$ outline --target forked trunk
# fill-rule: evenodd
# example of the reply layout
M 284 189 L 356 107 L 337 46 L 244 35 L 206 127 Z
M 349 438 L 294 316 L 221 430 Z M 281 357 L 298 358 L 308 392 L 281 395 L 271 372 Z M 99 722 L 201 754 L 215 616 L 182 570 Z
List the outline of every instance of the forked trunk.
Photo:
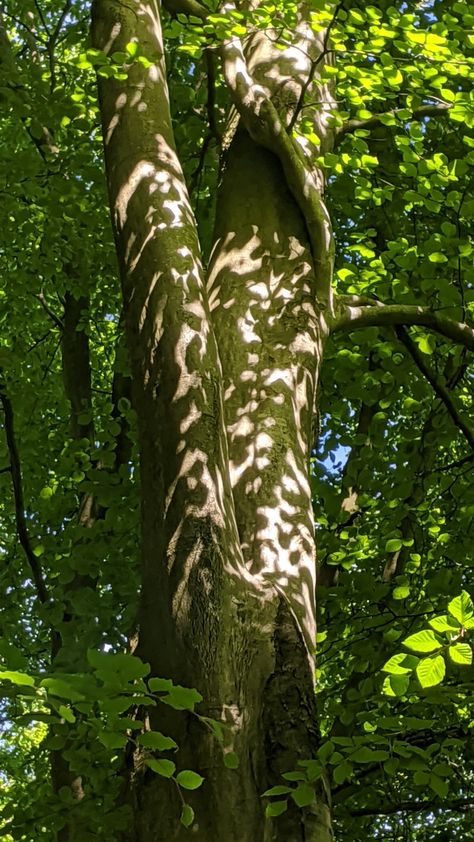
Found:
M 172 135 L 158 11 L 154 3 L 131 6 L 100 0 L 94 6 L 93 36 L 96 46 L 114 53 L 137 37 L 143 53 L 162 56 L 148 71 L 136 62 L 130 69 L 127 87 L 115 80 L 101 80 L 99 85 L 112 219 L 117 245 L 140 440 L 142 515 L 142 586 L 138 654 L 152 665 L 152 673 L 198 689 L 205 698 L 198 712 L 225 723 L 224 750 L 236 753 L 240 766 L 234 770 L 224 767 L 222 746 L 196 717 L 155 707 L 150 714 L 151 727 L 172 735 L 178 743 L 177 769 L 193 768 L 206 778 L 201 788 L 187 795 L 197 817 L 190 832 L 179 823 L 180 801 L 176 788 L 135 759 L 128 792 L 134 811 L 133 827 L 123 835 L 124 842 L 163 842 L 192 838 L 199 842 L 328 842 L 332 838 L 327 796 L 322 785 L 316 799 L 301 811 L 290 799 L 288 811 L 276 820 L 265 819 L 263 792 L 317 749 L 313 656 L 314 634 L 315 546 L 309 475 L 315 395 L 323 344 L 307 230 L 297 203 L 285 185 L 281 162 L 239 127 L 231 143 L 219 195 L 214 246 L 207 285 L 200 261 L 196 229 Z

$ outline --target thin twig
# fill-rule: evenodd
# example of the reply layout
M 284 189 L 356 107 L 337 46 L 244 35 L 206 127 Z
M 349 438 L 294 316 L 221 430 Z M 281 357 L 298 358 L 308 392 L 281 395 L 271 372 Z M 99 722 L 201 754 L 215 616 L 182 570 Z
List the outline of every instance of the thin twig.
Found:
M 474 451 L 474 431 L 460 415 L 456 407 L 453 402 L 449 389 L 440 381 L 424 359 L 422 354 L 405 329 L 402 325 L 397 325 L 395 329 L 396 334 L 401 343 L 405 346 L 417 367 L 431 386 L 444 405 L 455 425 L 462 433 L 471 447 Z
M 46 300 L 43 292 L 36 294 L 35 296 L 42 306 L 45 311 L 56 326 L 62 331 L 64 328 L 63 322 L 61 320 L 54 312 L 48 304 Z
M 349 810 L 350 815 L 359 817 L 366 816 L 391 815 L 402 812 L 423 812 L 435 810 L 450 810 L 458 812 L 468 812 L 474 804 L 474 798 L 468 798 L 464 799 L 460 798 L 449 801 L 444 800 L 418 801 L 407 801 L 396 804 L 388 805 L 382 805 Z
M 303 107 L 306 94 L 313 81 L 315 73 L 319 65 L 326 57 L 330 51 L 328 47 L 331 31 L 337 19 L 338 14 L 344 5 L 344 0 L 337 4 L 333 17 L 326 30 L 323 42 L 322 50 L 319 56 L 311 64 L 310 71 L 306 80 L 301 89 L 299 97 L 294 112 L 287 129 L 288 133 L 292 131 Z

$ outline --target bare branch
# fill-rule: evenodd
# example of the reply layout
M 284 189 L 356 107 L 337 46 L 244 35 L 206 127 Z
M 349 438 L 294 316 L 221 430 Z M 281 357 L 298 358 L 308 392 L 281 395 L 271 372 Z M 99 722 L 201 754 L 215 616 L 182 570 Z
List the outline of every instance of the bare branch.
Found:
M 471 448 L 474 450 L 474 431 L 460 415 L 453 401 L 449 390 L 437 377 L 425 360 L 422 354 L 403 326 L 399 325 L 395 329 L 398 338 L 407 349 L 419 370 L 430 384 L 437 395 L 445 406 L 456 427 L 460 430 L 468 442 Z
M 416 305 L 408 305 L 400 304 L 386 305 L 375 300 L 370 304 L 358 306 L 345 303 L 344 297 L 338 298 L 337 316 L 329 321 L 329 328 L 331 333 L 344 332 L 349 333 L 356 330 L 372 326 L 380 327 L 401 325 L 408 326 L 424 326 L 460 345 L 474 351 L 474 329 L 465 323 L 457 321 L 428 308 Z
M 35 296 L 41 304 L 43 308 L 50 318 L 57 328 L 58 327 L 62 331 L 64 326 L 61 320 L 55 313 L 52 309 L 47 302 L 43 292 L 36 294 Z

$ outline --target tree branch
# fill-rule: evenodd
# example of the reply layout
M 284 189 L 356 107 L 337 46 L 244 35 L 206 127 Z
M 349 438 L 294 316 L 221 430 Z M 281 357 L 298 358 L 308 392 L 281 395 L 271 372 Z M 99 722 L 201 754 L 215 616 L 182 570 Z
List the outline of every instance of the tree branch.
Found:
M 397 336 L 408 351 L 420 371 L 432 387 L 434 391 L 443 403 L 455 425 L 462 433 L 473 450 L 474 450 L 474 430 L 464 420 L 459 413 L 451 397 L 449 390 L 443 383 L 439 381 L 435 374 L 425 360 L 422 354 L 403 326 L 397 325 L 395 329 Z
M 91 373 L 89 353 L 89 342 L 84 323 L 84 315 L 88 319 L 89 307 L 89 299 L 84 294 L 76 298 L 73 293 L 68 291 L 65 297 L 63 324 L 61 339 L 63 378 L 65 389 L 65 393 L 71 407 L 70 423 L 72 436 L 77 440 L 86 438 L 93 442 L 92 404 L 91 397 Z M 72 266 L 67 266 L 67 270 L 72 282 L 76 280 Z M 84 413 L 87 417 L 86 421 L 79 420 Z
M 234 37 L 223 45 L 222 52 L 224 76 L 234 102 L 246 128 L 253 140 L 273 153 L 280 161 L 287 184 L 302 213 L 308 232 L 315 276 L 316 294 L 320 304 L 332 311 L 332 286 L 334 243 L 330 218 L 322 196 L 322 184 L 318 183 L 317 175 L 309 170 L 297 146 L 287 132 L 277 110 L 261 86 L 255 83 L 248 69 L 240 40 Z
M 349 333 L 356 330 L 372 326 L 380 327 L 401 325 L 408 326 L 424 326 L 450 339 L 455 343 L 474 351 L 474 329 L 465 323 L 457 321 L 428 308 L 416 305 L 406 305 L 402 304 L 386 305 L 374 300 L 371 304 L 356 306 L 350 303 L 346 304 L 343 296 L 338 298 L 337 316 L 329 321 L 330 333 L 344 332 Z
M 391 116 L 395 117 L 406 109 L 397 108 L 379 114 L 375 114 L 365 120 L 359 120 L 355 119 L 349 120 L 337 129 L 334 144 L 335 147 L 342 141 L 346 134 L 353 132 L 360 129 L 369 130 L 379 127 L 380 125 L 384 125 L 383 118 L 387 116 Z M 437 105 L 423 105 L 413 111 L 410 119 L 417 119 L 425 117 L 446 117 L 452 105 L 448 103 L 441 103 Z
M 468 812 L 474 803 L 474 798 L 470 798 L 464 799 L 460 798 L 449 801 L 444 800 L 418 801 L 405 801 L 398 804 L 369 807 L 361 808 L 349 811 L 351 816 L 355 817 L 385 815 L 390 815 L 402 812 L 421 812 L 435 810 L 451 810 L 459 812 Z
M 48 315 L 52 322 L 62 331 L 64 327 L 63 323 L 61 320 L 52 309 L 47 302 L 43 292 L 36 294 L 35 296 L 42 306 L 45 311 Z
M 316 59 L 312 61 L 310 71 L 306 80 L 302 87 L 294 113 L 288 127 L 289 132 L 293 129 L 300 113 L 304 105 L 306 94 L 312 84 L 316 70 L 320 63 L 325 59 L 329 52 L 329 42 L 331 31 L 337 19 L 338 14 L 344 4 L 343 0 L 336 5 L 332 19 L 327 28 L 325 34 L 321 53 Z
M 177 16 L 178 14 L 182 14 L 197 17 L 205 20 L 211 11 L 196 0 L 163 0 L 163 4 L 166 10 L 173 16 Z
M 33 579 L 38 597 L 42 604 L 46 603 L 49 598 L 41 567 L 37 558 L 34 554 L 26 524 L 25 515 L 23 490 L 20 457 L 19 456 L 14 428 L 14 416 L 11 402 L 6 393 L 0 390 L 0 400 L 4 414 L 4 424 L 7 448 L 9 454 L 14 500 L 17 531 L 20 542 L 31 570 Z

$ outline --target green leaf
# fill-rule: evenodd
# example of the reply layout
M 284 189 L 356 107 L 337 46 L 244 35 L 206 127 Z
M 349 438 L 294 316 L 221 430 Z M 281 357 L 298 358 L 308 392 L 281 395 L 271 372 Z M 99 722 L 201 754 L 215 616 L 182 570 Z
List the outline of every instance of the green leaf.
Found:
M 58 711 L 59 715 L 66 721 L 70 723 L 73 723 L 77 720 L 73 712 L 70 708 L 60 704 Z
M 168 693 L 173 689 L 173 683 L 170 679 L 166 679 L 155 677 L 152 678 L 148 679 L 148 686 L 151 692 L 156 693 L 163 692 Z
M 99 652 L 88 648 L 87 657 L 89 663 L 97 672 L 104 681 L 118 676 L 126 682 L 135 680 L 146 676 L 150 670 L 150 665 L 142 662 L 139 658 L 127 653 L 119 653 L 115 654 Z
M 174 685 L 171 689 L 168 695 L 162 697 L 161 701 L 177 710 L 185 710 L 194 711 L 195 704 L 201 702 L 203 697 L 199 694 L 197 690 L 183 687 L 179 685 Z
M 224 754 L 224 764 L 227 768 L 232 769 L 237 769 L 239 766 L 239 760 L 237 755 L 233 752 L 228 752 Z
M 347 780 L 351 778 L 353 771 L 353 765 L 346 760 L 337 766 L 333 770 L 333 779 L 336 784 L 340 784 Z
M 40 683 L 40 686 L 44 687 L 50 695 L 66 699 L 72 702 L 83 700 L 87 697 L 79 690 L 77 688 L 77 682 L 74 681 L 74 678 L 68 677 L 56 678 L 52 677 L 43 679 Z
M 155 772 L 161 776 L 166 778 L 170 778 L 174 775 L 176 768 L 175 764 L 171 761 L 163 759 L 146 758 L 145 763 L 151 770 Z
M 292 792 L 292 789 L 289 787 L 281 785 L 277 785 L 267 790 L 263 793 L 262 797 L 267 797 L 283 795 Z
M 470 596 L 466 591 L 462 591 L 461 595 L 451 601 L 448 606 L 448 611 L 460 624 L 462 626 L 474 616 L 474 606 Z
M 459 625 L 451 618 L 446 615 L 442 615 L 429 620 L 429 623 L 435 631 L 440 632 L 449 632 L 453 633 L 459 630 Z
M 356 750 L 349 758 L 352 763 L 362 763 L 360 764 L 379 762 L 389 759 L 390 755 L 387 751 L 381 750 L 374 750 L 364 746 Z
M 395 587 L 392 593 L 393 599 L 398 600 L 403 600 L 407 598 L 410 594 L 410 588 L 404 584 L 403 586 L 399 586 Z
M 382 690 L 385 695 L 392 697 L 400 697 L 405 694 L 409 686 L 409 676 L 403 675 L 391 675 L 386 677 L 383 684 Z
M 472 650 L 470 644 L 457 642 L 449 646 L 449 654 L 452 661 L 457 664 L 462 665 L 470 665 L 472 662 Z
M 434 252 L 430 254 L 429 254 L 428 258 L 430 262 L 435 263 L 444 263 L 448 261 L 448 259 L 446 255 L 440 252 Z
M 33 677 L 26 674 L 22 672 L 14 671 L 0 671 L 0 681 L 9 681 L 14 684 L 18 686 L 28 686 L 35 687 L 35 681 Z
M 327 741 L 318 749 L 317 754 L 318 758 L 324 766 L 325 765 L 334 751 L 335 747 L 333 742 Z
M 404 653 L 398 653 L 392 656 L 382 667 L 382 671 L 395 675 L 408 675 L 415 669 L 418 663 L 418 657 Z
M 181 811 L 180 822 L 187 828 L 191 826 L 195 818 L 195 814 L 193 809 L 189 804 L 184 804 Z
M 265 810 L 265 815 L 267 818 L 276 817 L 280 815 L 286 811 L 288 806 L 287 800 L 280 801 L 272 802 L 268 803 Z
M 391 553 L 399 551 L 403 545 L 403 541 L 398 538 L 393 538 L 386 541 L 385 547 L 385 552 Z
M 410 636 L 403 641 L 403 645 L 412 650 L 413 651 L 421 653 L 433 652 L 441 648 L 442 645 L 433 631 L 429 630 L 423 630 Z
M 428 355 L 432 355 L 436 347 L 436 341 L 434 337 L 430 335 L 418 337 L 416 341 L 421 352 Z
M 449 783 L 436 775 L 437 774 L 431 774 L 429 778 L 429 785 L 432 790 L 442 799 L 446 798 L 449 790 Z
M 194 790 L 198 788 L 203 784 L 204 778 L 195 772 L 190 770 L 184 770 L 179 772 L 176 778 L 179 785 L 183 788 L 189 790 Z
M 421 686 L 424 688 L 435 686 L 441 683 L 445 675 L 445 663 L 444 658 L 440 655 L 434 656 L 422 659 L 416 669 L 416 674 Z
M 147 748 L 153 748 L 162 751 L 167 751 L 173 749 L 177 749 L 178 747 L 177 743 L 169 737 L 164 735 L 160 732 L 152 731 L 148 731 L 139 735 L 137 739 L 138 744 Z
M 315 799 L 315 792 L 313 787 L 306 783 L 300 783 L 296 789 L 292 791 L 291 796 L 297 806 L 301 808 L 312 804 Z
M 127 744 L 128 740 L 125 735 L 107 731 L 101 731 L 98 735 L 99 740 L 106 748 L 111 749 L 116 749 L 123 748 Z

